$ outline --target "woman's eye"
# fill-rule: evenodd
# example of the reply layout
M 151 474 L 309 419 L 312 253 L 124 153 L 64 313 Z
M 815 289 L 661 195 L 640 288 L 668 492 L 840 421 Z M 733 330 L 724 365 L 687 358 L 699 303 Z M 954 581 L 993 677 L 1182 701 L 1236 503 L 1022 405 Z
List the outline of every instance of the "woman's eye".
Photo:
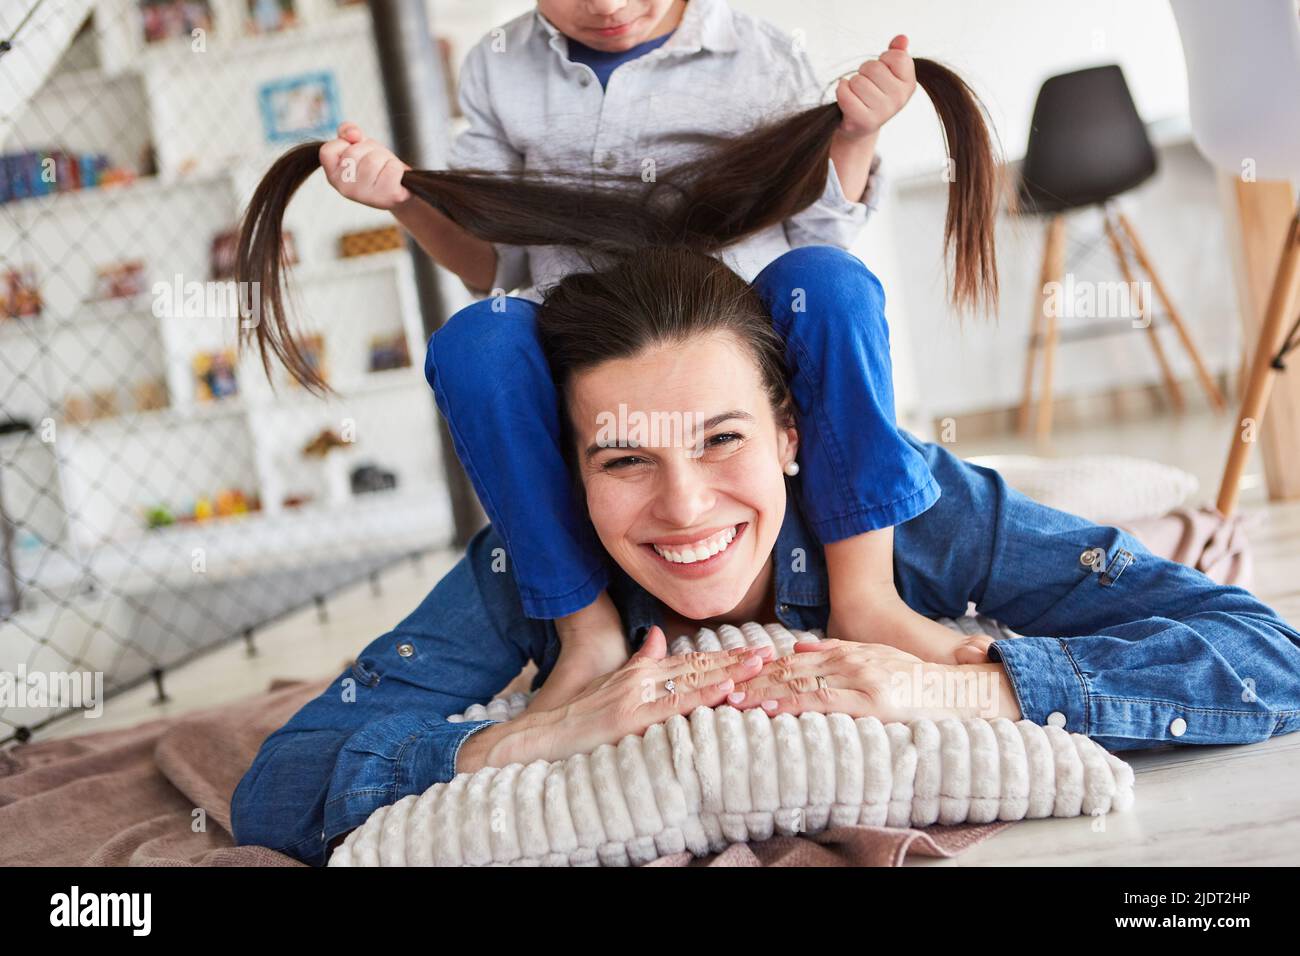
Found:
M 608 460 L 601 465 L 602 470 L 609 471 L 620 470 L 644 462 L 644 458 L 637 456 L 625 456 L 618 458 Z
M 744 440 L 742 435 L 732 432 L 711 436 L 705 443 L 710 447 L 719 447 Z

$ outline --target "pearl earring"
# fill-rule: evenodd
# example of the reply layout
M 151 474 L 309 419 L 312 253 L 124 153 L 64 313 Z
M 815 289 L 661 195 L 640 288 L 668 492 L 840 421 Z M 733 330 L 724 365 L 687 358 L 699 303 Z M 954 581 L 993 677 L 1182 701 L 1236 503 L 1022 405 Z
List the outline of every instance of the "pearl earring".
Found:
M 799 473 L 800 467 L 798 463 L 793 460 L 786 465 L 785 464 L 784 471 L 787 476 L 794 476 Z

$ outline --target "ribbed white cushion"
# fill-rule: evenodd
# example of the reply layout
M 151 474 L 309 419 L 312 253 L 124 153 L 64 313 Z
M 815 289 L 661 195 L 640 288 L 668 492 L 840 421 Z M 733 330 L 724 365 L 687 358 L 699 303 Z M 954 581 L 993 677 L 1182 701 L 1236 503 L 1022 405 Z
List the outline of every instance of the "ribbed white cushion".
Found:
M 970 719 L 892 723 L 840 714 L 769 715 L 722 706 L 672 718 L 637 735 L 561 761 L 480 769 L 378 809 L 331 854 L 329 866 L 630 865 L 686 850 L 700 856 L 732 844 L 855 824 L 901 827 L 1104 813 L 1126 809 L 1133 801 L 1134 774 L 1128 765 L 1086 737 L 1028 721 Z M 671 652 L 774 644 L 779 657 L 790 653 L 796 640 L 817 640 L 818 634 L 753 623 L 674 639 Z M 508 719 L 522 711 L 529 696 L 522 693 L 474 707 L 456 719 Z M 1003 636 L 994 625 L 966 619 L 952 626 Z
M 993 455 L 968 458 L 969 463 L 997 470 L 1010 486 L 1038 502 L 1099 523 L 1113 524 L 1162 515 L 1176 508 L 1197 491 L 1199 484 L 1195 476 L 1179 468 L 1140 458 L 1109 455 L 1080 456 L 1057 459 L 1023 455 Z

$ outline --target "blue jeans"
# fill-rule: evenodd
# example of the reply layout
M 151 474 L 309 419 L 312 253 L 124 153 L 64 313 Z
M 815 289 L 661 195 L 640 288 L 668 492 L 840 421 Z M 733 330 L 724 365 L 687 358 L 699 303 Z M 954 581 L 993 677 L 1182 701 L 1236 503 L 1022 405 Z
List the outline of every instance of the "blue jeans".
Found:
M 484 299 L 456 313 L 430 340 L 424 370 L 448 425 L 458 455 L 512 563 L 526 615 L 544 620 L 560 617 L 586 606 L 610 583 L 607 560 L 570 479 L 560 447 L 560 407 L 537 332 L 538 305 L 519 297 Z M 896 425 L 884 293 L 880 282 L 859 259 L 836 247 L 806 246 L 780 255 L 752 283 L 773 317 L 774 328 L 784 341 L 800 436 L 799 456 L 805 510 L 821 543 L 903 523 L 931 506 L 940 492 L 923 459 L 900 435 Z

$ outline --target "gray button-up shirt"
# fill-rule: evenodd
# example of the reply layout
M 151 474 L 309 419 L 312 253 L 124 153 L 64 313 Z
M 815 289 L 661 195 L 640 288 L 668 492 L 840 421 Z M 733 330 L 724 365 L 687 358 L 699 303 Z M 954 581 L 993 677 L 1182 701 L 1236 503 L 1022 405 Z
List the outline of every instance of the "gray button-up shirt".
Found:
M 689 0 L 679 27 L 663 46 L 616 68 L 604 91 L 591 68 L 568 60 L 568 39 L 535 9 L 495 29 L 469 51 L 460 74 L 460 106 L 470 125 L 454 142 L 448 162 L 450 168 L 553 170 L 598 175 L 603 171 L 646 178 L 647 169 L 665 170 L 767 120 L 818 104 L 823 90 L 797 41 L 762 20 L 731 10 L 724 0 Z M 855 239 L 881 191 L 877 157 L 862 202 L 849 202 L 831 163 L 824 196 L 798 214 L 722 250 L 717 256 L 748 281 L 779 255 L 798 245 L 827 244 L 847 248 Z M 498 263 L 493 286 L 540 302 L 541 292 L 570 272 L 589 268 L 575 250 L 556 246 L 522 247 L 497 244 Z

